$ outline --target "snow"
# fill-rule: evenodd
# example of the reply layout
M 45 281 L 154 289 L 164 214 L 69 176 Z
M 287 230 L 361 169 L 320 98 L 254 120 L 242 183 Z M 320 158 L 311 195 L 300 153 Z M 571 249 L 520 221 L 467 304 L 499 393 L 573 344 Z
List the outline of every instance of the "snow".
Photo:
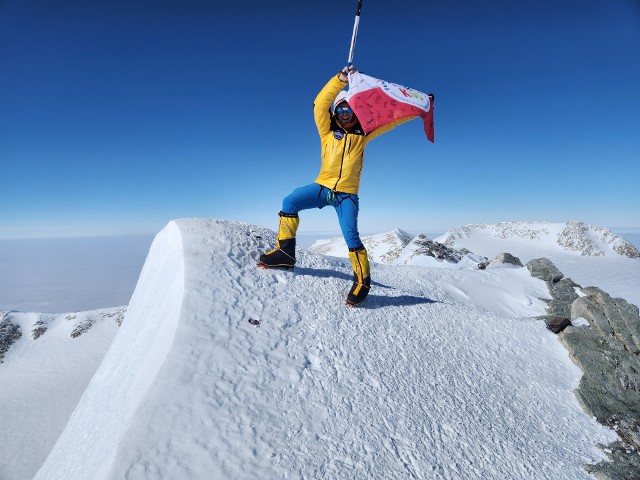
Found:
M 580 467 L 605 458 L 595 444 L 613 442 L 615 434 L 584 414 L 573 394 L 581 374 L 559 342 L 534 316 L 544 313 L 545 283 L 529 276 L 526 269 L 499 265 L 484 270 L 372 264 L 373 290 L 363 307 L 351 309 L 342 305 L 352 277 L 349 261 L 298 250 L 298 265 L 293 272 L 255 269 L 257 255 L 272 244 L 274 233 L 257 226 L 227 221 L 184 219 L 171 222 L 154 240 L 124 321 L 45 462 L 21 458 L 35 479 L 133 479 L 420 478 L 425 479 L 590 478 Z M 11 349 L 0 369 L 11 372 L 27 350 L 51 357 L 62 336 L 46 344 L 35 342 Z M 10 461 L 0 471 L 12 478 L 25 478 Z M 258 327 L 247 320 L 260 320 Z
M 145 398 L 154 383 L 172 345 L 178 322 L 181 305 L 185 294 L 185 282 L 184 258 L 180 233 L 175 223 L 170 223 L 154 240 L 121 328 L 47 460 L 35 478 L 46 479 L 96 479 L 106 478 L 114 460 L 118 446 L 138 414 L 137 410 L 143 406 Z

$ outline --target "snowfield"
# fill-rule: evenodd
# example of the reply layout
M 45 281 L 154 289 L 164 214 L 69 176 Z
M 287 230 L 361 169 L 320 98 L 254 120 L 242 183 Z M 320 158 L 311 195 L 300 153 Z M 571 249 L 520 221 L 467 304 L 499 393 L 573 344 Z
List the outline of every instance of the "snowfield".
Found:
M 118 325 L 124 314 L 124 308 L 60 315 L 12 312 L 6 315 L 11 322 L 21 327 L 22 336 L 8 352 L 0 366 L 0 410 L 2 417 L 2 434 L 0 438 L 0 479 L 5 480 L 31 479 L 54 445 L 118 331 Z M 32 331 L 41 335 L 34 340 Z M 4 317 L 0 311 L 0 321 Z
M 43 465 L 27 460 L 19 475 L 13 459 L 1 467 L 6 478 L 67 479 L 279 479 L 283 478 L 398 479 L 589 479 L 580 465 L 605 460 L 596 443 L 610 444 L 617 436 L 583 413 L 573 393 L 581 374 L 555 336 L 534 316 L 544 314 L 545 283 L 530 277 L 526 268 L 501 265 L 478 269 L 372 264 L 372 293 L 362 307 L 353 309 L 342 305 L 352 278 L 349 261 L 298 250 L 298 265 L 293 272 L 256 269 L 257 254 L 272 245 L 274 233 L 260 227 L 228 221 L 185 219 L 171 222 L 155 239 L 119 331 Z M 11 372 L 24 367 L 26 352 L 45 354 L 51 346 L 23 337 L 10 349 L 0 370 Z

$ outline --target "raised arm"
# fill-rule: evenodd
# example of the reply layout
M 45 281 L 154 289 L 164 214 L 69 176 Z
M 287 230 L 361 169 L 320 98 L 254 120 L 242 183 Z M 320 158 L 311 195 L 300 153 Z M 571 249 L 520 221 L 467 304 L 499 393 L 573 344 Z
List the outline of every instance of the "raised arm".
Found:
M 340 72 L 331 78 L 318 94 L 314 101 L 314 118 L 320 136 L 323 136 L 330 131 L 331 117 L 330 108 L 338 93 L 346 87 L 348 82 L 347 72 L 347 66 Z M 351 66 L 349 70 L 355 71 L 355 67 Z

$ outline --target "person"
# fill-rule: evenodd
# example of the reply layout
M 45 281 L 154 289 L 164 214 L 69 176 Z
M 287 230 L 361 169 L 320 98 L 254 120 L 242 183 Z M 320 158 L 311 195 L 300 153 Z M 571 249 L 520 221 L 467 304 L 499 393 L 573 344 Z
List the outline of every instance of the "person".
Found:
M 363 165 L 365 148 L 370 140 L 392 129 L 410 118 L 398 120 L 365 134 L 356 115 L 347 102 L 344 88 L 348 82 L 348 74 L 357 71 L 353 65 L 342 69 L 338 74 L 333 76 L 321 90 L 314 101 L 314 118 L 321 141 L 322 151 L 320 172 L 314 183 L 296 189 L 283 199 L 275 248 L 260 256 L 258 266 L 265 268 L 293 268 L 295 261 L 296 234 L 299 224 L 299 211 L 332 205 L 336 210 L 340 227 L 348 248 L 348 252 L 354 274 L 353 283 L 347 295 L 346 303 L 352 306 L 360 304 L 368 295 L 371 285 L 370 266 L 366 250 L 360 239 L 357 222 L 359 207 L 358 192 Z

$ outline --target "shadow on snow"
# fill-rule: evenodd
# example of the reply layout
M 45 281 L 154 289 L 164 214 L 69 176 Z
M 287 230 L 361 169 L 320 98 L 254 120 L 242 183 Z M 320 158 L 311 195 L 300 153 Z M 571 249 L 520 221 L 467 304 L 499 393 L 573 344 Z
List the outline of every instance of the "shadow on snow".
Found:
M 362 305 L 359 305 L 358 308 L 369 309 L 374 309 L 392 306 L 407 306 L 438 303 L 430 298 L 411 295 L 390 296 L 370 294 Z M 304 267 L 296 267 L 295 271 L 299 275 L 305 275 L 328 278 L 332 277 L 343 280 L 353 281 L 353 274 L 342 272 L 335 270 Z M 387 289 L 392 289 L 394 288 L 377 282 L 372 282 L 372 287 Z
M 344 280 L 353 281 L 353 274 L 350 274 L 334 270 L 320 269 L 304 267 L 298 267 L 296 266 L 294 271 L 300 275 L 306 275 L 318 277 L 323 277 L 327 278 L 332 277 Z
M 400 306 L 400 307 L 417 305 L 439 303 L 426 297 L 422 297 L 411 295 L 389 296 L 381 296 L 373 294 L 369 294 L 363 304 L 358 306 L 358 308 L 369 309 L 374 309 L 392 306 Z

